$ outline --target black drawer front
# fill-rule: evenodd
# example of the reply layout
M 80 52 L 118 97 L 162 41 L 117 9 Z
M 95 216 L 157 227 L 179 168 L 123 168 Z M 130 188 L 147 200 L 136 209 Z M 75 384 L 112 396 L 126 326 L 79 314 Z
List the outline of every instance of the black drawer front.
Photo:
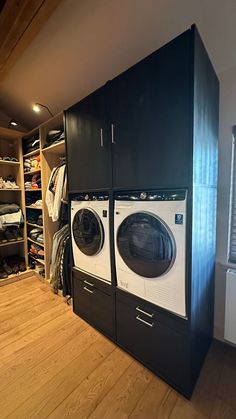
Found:
M 190 387 L 189 372 L 188 368 L 189 364 L 189 341 L 187 336 L 176 331 L 164 325 L 154 316 L 146 315 L 134 308 L 132 308 L 117 299 L 116 304 L 117 338 L 117 342 L 131 353 L 152 370 L 163 377 L 168 382 L 187 395 L 191 392 Z
M 116 299 L 126 305 L 133 309 L 137 310 L 138 314 L 145 314 L 146 312 L 147 317 L 151 317 L 156 319 L 164 325 L 168 327 L 172 328 L 176 331 L 181 332 L 179 333 L 189 334 L 190 322 L 184 318 L 173 314 L 147 301 L 127 292 L 117 288 L 116 291 Z
M 114 339 L 115 337 L 115 300 L 114 296 L 106 294 L 95 287 L 88 284 L 92 284 L 92 281 L 84 281 L 78 280 L 73 274 L 73 309 L 75 313 L 82 317 L 105 334 Z
M 74 267 L 72 269 L 72 275 L 77 279 L 88 283 L 91 284 L 98 289 L 103 292 L 110 295 L 114 295 L 115 291 L 113 286 L 108 283 L 105 282 L 96 278 L 93 276 L 91 276 L 84 272 Z

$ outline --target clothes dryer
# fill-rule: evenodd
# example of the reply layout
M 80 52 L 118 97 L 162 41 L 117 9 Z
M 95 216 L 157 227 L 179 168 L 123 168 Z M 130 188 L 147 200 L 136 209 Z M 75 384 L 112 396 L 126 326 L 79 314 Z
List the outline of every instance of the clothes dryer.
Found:
M 71 225 L 72 247 L 75 267 L 80 270 L 101 280 L 111 283 L 110 249 L 109 226 L 109 196 L 105 193 L 90 193 L 88 194 L 79 194 L 71 203 Z
M 114 218 L 115 256 L 115 261 L 118 287 L 181 316 L 186 316 L 186 211 L 187 191 L 183 190 L 167 191 L 158 190 L 149 192 L 120 192 L 115 194 Z

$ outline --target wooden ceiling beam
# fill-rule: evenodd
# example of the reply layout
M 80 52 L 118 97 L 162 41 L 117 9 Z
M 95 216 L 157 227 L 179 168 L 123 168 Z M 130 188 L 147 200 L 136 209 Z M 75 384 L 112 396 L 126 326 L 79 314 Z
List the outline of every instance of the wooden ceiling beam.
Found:
M 0 84 L 18 59 L 40 31 L 50 16 L 62 0 L 7 0 L 0 15 L 0 37 L 1 41 L 0 48 Z

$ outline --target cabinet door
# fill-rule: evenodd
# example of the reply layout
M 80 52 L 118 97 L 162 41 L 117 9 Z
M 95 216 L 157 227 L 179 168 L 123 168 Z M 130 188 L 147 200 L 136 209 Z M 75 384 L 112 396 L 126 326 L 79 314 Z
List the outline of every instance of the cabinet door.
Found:
M 67 143 L 68 179 L 69 192 L 76 191 L 85 191 L 108 188 L 111 186 L 111 169 L 110 146 L 110 140 L 108 141 L 106 120 L 105 115 L 105 92 L 106 88 L 102 87 L 66 111 L 65 114 L 66 139 Z
M 148 367 L 158 374 L 184 394 L 188 396 L 191 394 L 192 388 L 190 381 L 189 368 L 190 370 L 188 340 L 186 336 L 175 331 L 175 328 L 169 328 L 160 321 L 150 308 L 145 315 L 145 310 L 138 302 L 136 309 L 129 306 L 120 301 L 118 297 L 116 304 L 117 340 L 117 342 L 123 347 L 136 357 Z
M 115 299 L 114 295 L 109 295 L 102 291 L 96 287 L 96 280 L 93 278 L 86 275 L 86 279 L 79 279 L 77 274 L 73 273 L 73 309 L 75 313 L 83 318 L 105 334 L 113 339 L 115 338 Z
M 184 187 L 188 186 L 191 161 L 191 115 L 190 98 L 191 94 L 190 87 L 190 31 L 188 31 L 119 76 L 111 82 L 110 93 L 110 128 L 112 136 L 113 170 L 113 183 L 115 188 L 136 188 Z

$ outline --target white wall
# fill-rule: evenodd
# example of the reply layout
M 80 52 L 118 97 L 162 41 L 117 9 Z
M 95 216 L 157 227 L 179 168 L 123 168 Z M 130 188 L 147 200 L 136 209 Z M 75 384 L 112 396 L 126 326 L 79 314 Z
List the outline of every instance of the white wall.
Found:
M 218 184 L 218 201 L 217 224 L 217 259 L 216 270 L 215 293 L 215 317 L 214 334 L 216 338 L 223 339 L 224 331 L 225 288 L 225 282 L 227 259 L 228 227 L 229 223 L 229 206 L 230 186 L 231 164 L 232 142 L 232 126 L 236 124 L 236 67 L 225 72 L 220 75 L 220 113 L 219 136 L 219 161 Z

